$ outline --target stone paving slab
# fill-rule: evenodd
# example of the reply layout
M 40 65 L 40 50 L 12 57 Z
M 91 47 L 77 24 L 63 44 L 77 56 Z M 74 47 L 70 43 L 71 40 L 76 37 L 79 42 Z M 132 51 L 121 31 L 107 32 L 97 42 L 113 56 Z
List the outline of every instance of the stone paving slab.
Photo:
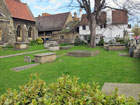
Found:
M 120 83 L 105 83 L 102 89 L 102 91 L 109 95 L 110 94 L 114 91 L 115 91 L 115 88 L 118 88 L 119 90 L 119 95 L 124 95 L 128 97 L 134 97 L 137 101 L 139 99 L 138 95 L 140 94 L 140 84 L 134 84 Z
M 37 64 L 32 64 L 24 66 L 14 68 L 11 70 L 18 71 L 16 72 L 27 69 L 40 65 L 39 63 L 35 63 Z
M 38 52 L 47 51 L 46 48 L 45 50 L 41 50 L 28 52 L 15 54 L 12 54 L 4 56 L 0 56 L 0 59 L 5 58 L 13 57 L 23 55 L 25 55 Z

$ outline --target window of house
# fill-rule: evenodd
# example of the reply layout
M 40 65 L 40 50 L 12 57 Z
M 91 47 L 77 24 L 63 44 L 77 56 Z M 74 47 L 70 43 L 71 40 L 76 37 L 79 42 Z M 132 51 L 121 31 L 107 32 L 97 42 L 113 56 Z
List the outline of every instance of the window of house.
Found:
M 28 31 L 28 37 L 31 38 L 32 38 L 32 28 L 30 27 Z
M 131 28 L 131 24 L 128 24 L 128 28 L 130 29 Z
M 60 39 L 64 39 L 64 36 L 62 35 L 61 34 Z
M 0 42 L 2 39 L 2 29 L 0 27 Z
M 21 37 L 21 27 L 19 25 L 17 28 L 17 32 L 16 30 L 17 34 L 17 37 Z
M 104 28 L 108 27 L 106 26 L 108 25 L 104 24 Z
M 82 26 L 83 30 L 86 30 L 86 26 L 84 25 Z
M 103 27 L 103 25 L 100 25 L 101 30 Z

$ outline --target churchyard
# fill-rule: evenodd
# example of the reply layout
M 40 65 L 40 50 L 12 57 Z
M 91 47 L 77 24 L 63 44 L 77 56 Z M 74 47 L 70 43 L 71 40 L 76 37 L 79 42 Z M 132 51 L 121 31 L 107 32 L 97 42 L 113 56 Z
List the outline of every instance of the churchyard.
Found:
M 38 52 L 33 52 L 25 55 L 21 55 L 12 57 L 2 58 L 0 60 L 0 95 L 4 93 L 5 93 L 8 88 L 17 89 L 19 85 L 23 85 L 24 84 L 28 81 L 31 74 L 39 73 L 40 74 L 40 78 L 44 80 L 47 84 L 53 82 L 55 82 L 58 77 L 62 76 L 62 74 L 66 75 L 70 75 L 71 77 L 75 76 L 80 78 L 79 82 L 82 83 L 88 83 L 86 82 L 92 83 L 92 81 L 97 82 L 101 87 L 100 86 L 101 89 L 105 82 L 106 83 L 133 83 L 137 84 L 140 83 L 140 59 L 138 58 L 132 58 L 128 56 L 121 56 L 118 54 L 128 53 L 128 51 L 107 51 L 102 47 L 90 48 L 86 46 L 74 46 L 70 49 L 64 49 L 57 51 L 52 51 L 44 50 L 44 46 L 42 45 L 34 45 L 36 46 L 31 46 L 26 50 L 20 50 L 16 51 L 9 48 L 0 50 L 0 56 L 5 56 L 11 54 L 16 54 L 23 53 L 41 50 Z M 43 53 L 53 53 L 51 52 L 56 53 L 56 60 L 53 62 L 42 64 L 37 64 L 36 66 L 30 67 L 24 70 L 19 71 L 13 70 L 13 68 L 25 66 L 31 64 L 35 64 L 37 63 L 31 62 L 32 63 L 26 62 L 24 61 L 24 57 L 27 56 L 31 58 L 32 60 L 35 59 L 34 55 Z M 87 51 L 92 52 L 97 52 L 99 53 L 94 56 L 86 57 L 78 57 L 68 56 L 67 53 L 70 52 L 77 51 L 78 53 L 82 50 L 84 50 L 87 54 Z

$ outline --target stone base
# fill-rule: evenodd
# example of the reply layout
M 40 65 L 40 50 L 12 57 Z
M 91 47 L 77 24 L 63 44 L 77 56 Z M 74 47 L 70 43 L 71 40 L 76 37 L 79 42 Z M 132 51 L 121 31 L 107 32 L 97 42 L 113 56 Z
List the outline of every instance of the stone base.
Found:
M 107 44 L 109 45 L 104 45 L 104 49 L 110 51 L 122 51 L 126 50 L 126 46 L 123 44 Z
M 43 54 L 38 54 L 34 55 L 35 57 L 35 63 L 39 63 L 44 64 L 42 63 L 52 62 L 56 60 L 56 54 L 54 53 L 41 53 Z
M 58 46 L 58 43 L 55 41 L 49 41 L 45 43 L 44 42 L 44 46 L 47 50 L 50 46 Z
M 60 47 L 58 46 L 52 46 L 54 47 L 49 47 L 48 50 L 51 51 L 59 51 L 60 49 Z
M 28 44 L 30 43 L 20 42 L 16 42 L 14 46 L 15 50 L 24 50 L 28 49 Z
M 95 56 L 100 53 L 99 52 L 99 51 L 94 52 L 90 51 L 80 50 L 78 51 L 68 52 L 67 56 L 68 54 L 68 56 L 79 57 L 86 57 Z
M 119 53 L 119 56 L 129 56 L 129 54 L 127 53 Z

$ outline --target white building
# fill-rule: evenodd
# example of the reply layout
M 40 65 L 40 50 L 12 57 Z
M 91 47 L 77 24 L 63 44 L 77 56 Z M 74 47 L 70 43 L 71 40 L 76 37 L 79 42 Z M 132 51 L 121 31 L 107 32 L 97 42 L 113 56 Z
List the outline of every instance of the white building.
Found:
M 117 10 L 112 10 L 110 9 L 105 12 L 101 12 L 103 13 L 101 14 L 99 24 L 101 24 L 97 26 L 96 31 L 96 43 L 98 43 L 100 39 L 101 35 L 102 36 L 104 37 L 104 41 L 107 42 L 108 42 L 118 36 L 119 37 L 123 37 L 124 35 L 124 31 L 131 32 L 131 28 L 130 24 L 129 26 L 128 23 L 128 17 L 126 12 L 125 11 Z M 81 39 L 86 41 L 86 39 L 87 41 L 90 35 L 90 33 L 87 17 L 87 15 L 83 14 L 82 17 L 79 28 L 79 32 L 80 36 Z M 131 38 L 132 32 L 130 35 Z

